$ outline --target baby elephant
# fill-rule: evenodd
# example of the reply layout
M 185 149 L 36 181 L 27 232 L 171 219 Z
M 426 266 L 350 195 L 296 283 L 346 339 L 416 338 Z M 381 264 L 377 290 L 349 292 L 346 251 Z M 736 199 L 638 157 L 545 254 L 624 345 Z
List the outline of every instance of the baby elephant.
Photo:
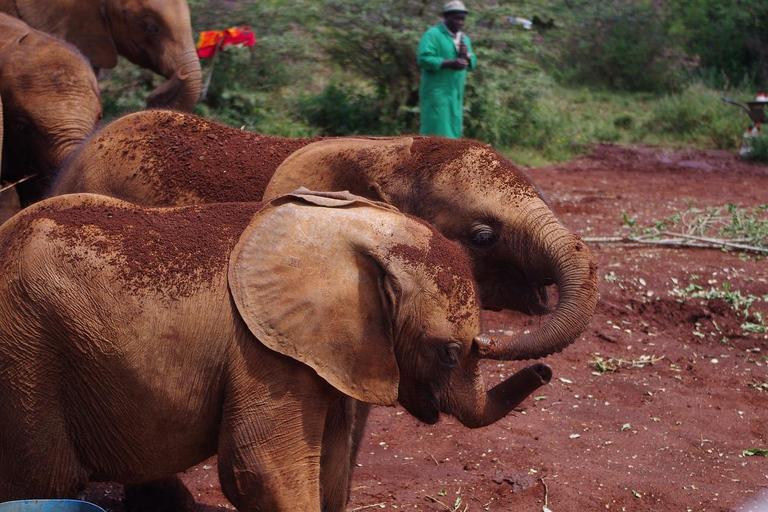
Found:
M 136 488 L 180 484 L 175 475 L 217 453 L 222 491 L 240 511 L 343 511 L 347 498 L 354 409 L 361 402 L 388 405 L 398 402 L 422 422 L 435 423 L 444 412 L 475 428 L 500 420 L 552 375 L 547 365 L 532 365 L 487 391 L 478 368 L 479 304 L 468 258 L 456 244 L 391 207 L 346 194 L 299 191 L 264 204 L 236 203 L 153 209 L 90 194 L 60 196 L 29 207 L 0 227 L 0 486 L 0 501 L 21 498 L 72 497 L 89 481 L 110 480 Z M 321 457 L 339 458 L 341 470 L 320 474 Z

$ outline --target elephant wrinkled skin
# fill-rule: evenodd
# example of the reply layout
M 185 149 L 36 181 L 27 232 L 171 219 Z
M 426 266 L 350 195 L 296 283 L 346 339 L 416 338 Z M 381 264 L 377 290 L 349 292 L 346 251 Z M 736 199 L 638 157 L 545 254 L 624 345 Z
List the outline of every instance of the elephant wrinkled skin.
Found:
M 4 136 L 2 140 L 2 181 L 12 183 L 32 174 L 37 176 L 16 186 L 22 207 L 40 199 L 44 191 L 49 188 L 52 175 L 84 140 L 91 134 L 101 117 L 101 104 L 95 76 L 88 62 L 74 47 L 45 33 L 35 30 L 16 18 L 0 13 L 0 95 L 2 99 Z M 15 191 L 3 191 L 2 202 Z
M 479 370 L 480 351 L 473 338 L 479 333 L 479 302 L 466 253 L 431 228 L 387 206 L 343 193 L 302 192 L 278 198 L 267 204 L 237 203 L 149 209 L 108 197 L 85 194 L 57 197 L 31 206 L 0 227 L 0 432 L 0 500 L 20 498 L 73 497 L 88 480 L 109 480 L 132 484 L 180 482 L 173 475 L 218 452 L 221 488 L 238 510 L 341 511 L 348 497 L 348 467 L 357 405 L 400 403 L 418 419 L 432 424 L 444 412 L 475 428 L 504 418 L 519 402 L 550 379 L 551 371 L 543 363 L 530 366 L 487 391 Z M 320 475 L 321 455 L 337 458 L 336 471 Z
M 202 72 L 193 39 L 189 8 L 185 0 L 0 0 L 0 11 L 20 19 L 35 28 L 65 40 L 79 48 L 97 70 L 115 68 L 119 54 L 137 65 L 152 70 L 169 80 L 150 94 L 148 101 L 149 107 L 162 107 L 190 111 L 198 101 L 202 87 Z

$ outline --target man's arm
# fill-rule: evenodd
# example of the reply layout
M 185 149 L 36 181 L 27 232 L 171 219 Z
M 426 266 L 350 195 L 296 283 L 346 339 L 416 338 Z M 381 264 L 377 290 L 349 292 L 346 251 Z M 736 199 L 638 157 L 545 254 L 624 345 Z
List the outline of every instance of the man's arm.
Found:
M 439 47 L 439 42 L 434 34 L 428 31 L 422 37 L 419 44 L 417 62 L 419 67 L 431 72 L 436 72 L 443 68 L 448 68 L 461 70 L 466 68 L 470 63 L 461 59 L 444 59 L 440 56 Z
M 429 30 L 422 37 L 419 44 L 418 49 L 417 63 L 419 67 L 431 72 L 436 72 L 440 70 L 442 66 L 443 60 L 439 53 L 439 47 L 438 43 Z

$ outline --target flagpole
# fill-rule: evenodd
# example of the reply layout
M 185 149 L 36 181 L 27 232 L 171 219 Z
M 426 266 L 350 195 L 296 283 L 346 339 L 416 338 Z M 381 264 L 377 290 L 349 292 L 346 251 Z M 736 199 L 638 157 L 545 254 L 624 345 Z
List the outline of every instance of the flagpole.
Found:
M 215 62 L 223 41 L 225 37 L 221 36 L 218 40 L 215 47 L 210 70 L 202 89 L 200 97 L 201 101 L 206 99 L 210 83 L 213 73 Z

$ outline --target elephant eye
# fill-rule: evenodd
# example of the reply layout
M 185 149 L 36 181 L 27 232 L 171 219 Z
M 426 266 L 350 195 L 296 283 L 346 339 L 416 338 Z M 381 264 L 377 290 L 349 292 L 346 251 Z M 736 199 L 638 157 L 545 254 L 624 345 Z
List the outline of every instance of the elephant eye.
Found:
M 473 227 L 470 236 L 471 244 L 477 247 L 488 247 L 494 244 L 498 238 L 498 236 L 490 226 L 484 224 Z
M 442 345 L 438 347 L 438 357 L 441 363 L 448 368 L 452 368 L 458 364 L 459 358 L 458 356 L 459 350 L 458 344 L 453 343 L 446 345 Z

